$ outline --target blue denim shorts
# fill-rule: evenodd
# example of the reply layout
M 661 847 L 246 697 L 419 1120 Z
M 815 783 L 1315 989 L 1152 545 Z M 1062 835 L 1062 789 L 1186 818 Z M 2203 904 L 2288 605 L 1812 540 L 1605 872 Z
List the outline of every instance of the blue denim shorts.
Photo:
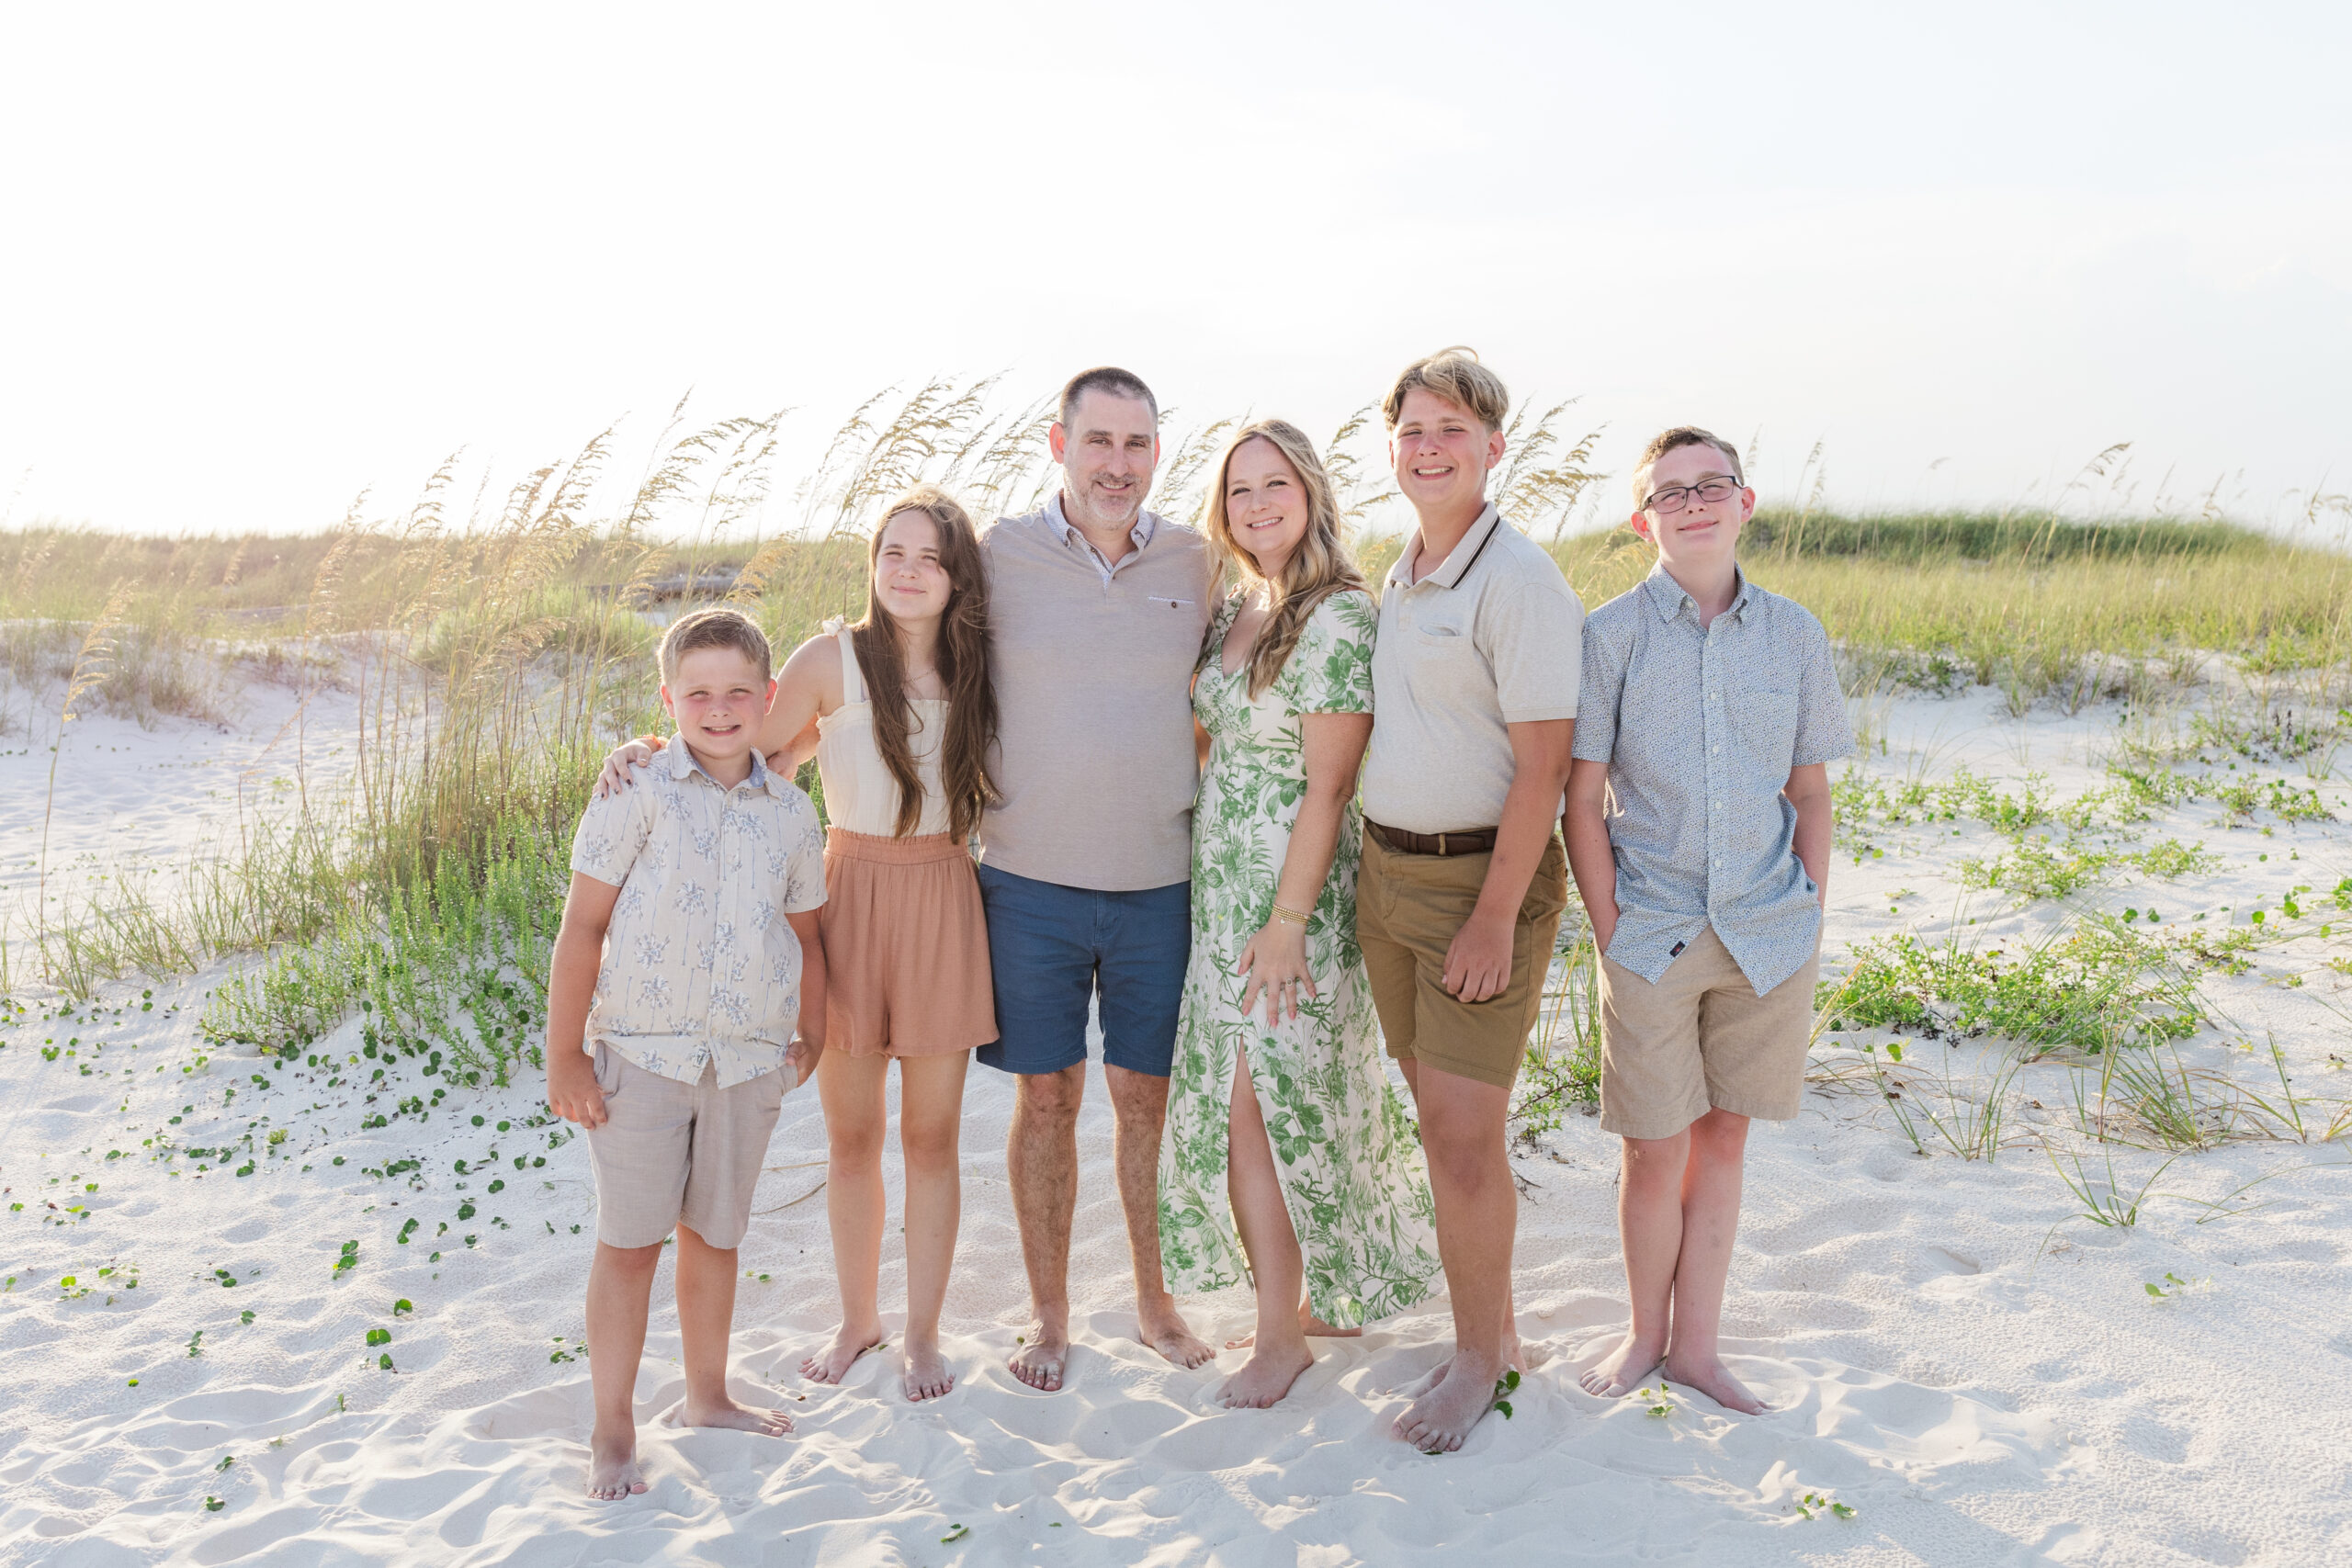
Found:
M 1084 1062 L 1090 1002 L 1099 989 L 1104 1062 L 1138 1073 L 1166 1078 L 1170 1070 L 1191 942 L 1190 883 L 1137 891 L 1095 891 L 1030 879 L 983 863 L 978 869 L 988 929 L 999 1038 L 978 1050 L 978 1060 L 1001 1070 L 1027 1076 L 1057 1072 Z

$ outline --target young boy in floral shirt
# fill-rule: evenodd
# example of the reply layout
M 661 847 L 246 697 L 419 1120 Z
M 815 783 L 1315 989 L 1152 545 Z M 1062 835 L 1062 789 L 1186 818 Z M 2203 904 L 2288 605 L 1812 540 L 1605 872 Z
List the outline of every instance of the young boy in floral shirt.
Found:
M 677 1237 L 676 1288 L 686 1388 L 680 1421 L 781 1436 L 793 1425 L 781 1411 L 745 1408 L 727 1393 L 726 1371 L 739 1247 L 783 1095 L 814 1071 L 822 1050 L 826 968 L 817 911 L 825 900 L 821 833 L 812 804 L 791 782 L 767 770 L 753 743 L 775 694 L 767 639 L 741 611 L 718 607 L 676 621 L 661 643 L 662 695 L 679 729 L 637 787 L 593 800 L 576 832 L 570 892 L 551 963 L 546 1060 L 551 1109 L 586 1129 L 598 1194 L 597 1244 L 586 1297 L 595 1413 L 586 1492 L 604 1501 L 647 1490 L 636 1452 L 634 1391 L 649 1317 L 650 1287 L 667 1236 Z

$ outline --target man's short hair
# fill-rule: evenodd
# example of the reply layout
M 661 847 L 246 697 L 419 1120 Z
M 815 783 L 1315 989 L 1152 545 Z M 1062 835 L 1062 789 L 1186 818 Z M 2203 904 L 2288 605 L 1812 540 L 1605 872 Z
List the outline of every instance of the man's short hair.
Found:
M 1631 477 L 1636 507 L 1645 504 L 1649 491 L 1649 470 L 1668 452 L 1686 446 L 1702 446 L 1713 447 L 1724 457 L 1733 479 L 1743 486 L 1745 482 L 1740 457 L 1729 443 L 1703 428 L 1684 425 L 1671 428 L 1654 437 L 1644 449 Z
M 734 607 L 722 605 L 695 610 L 679 618 L 666 631 L 659 646 L 658 663 L 664 684 L 674 682 L 680 660 L 689 652 L 714 648 L 734 649 L 756 666 L 763 682 L 771 677 L 772 655 L 768 639 L 748 615 Z
M 1070 379 L 1060 392 L 1057 419 L 1068 430 L 1070 426 L 1079 404 L 1086 393 L 1098 390 L 1113 395 L 1144 400 L 1151 410 L 1155 427 L 1159 417 L 1156 398 L 1145 382 L 1133 373 L 1118 367 L 1104 366 L 1084 370 Z
M 1492 432 L 1502 428 L 1510 408 L 1510 397 L 1500 377 L 1481 363 L 1476 350 L 1457 344 L 1415 361 L 1400 373 L 1382 405 L 1386 428 L 1393 432 L 1400 422 L 1405 398 L 1414 389 L 1421 389 L 1472 413 Z

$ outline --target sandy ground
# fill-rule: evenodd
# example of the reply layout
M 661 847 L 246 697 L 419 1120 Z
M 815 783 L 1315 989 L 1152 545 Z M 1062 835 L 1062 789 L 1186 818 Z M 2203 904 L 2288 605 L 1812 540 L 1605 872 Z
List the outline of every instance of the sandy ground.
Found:
M 0 1044 L 1 1562 L 72 1567 L 171 1562 L 1253 1564 L 1526 1562 L 2310 1564 L 2352 1560 L 2344 1413 L 2352 1407 L 2352 1156 L 2342 1145 L 2238 1142 L 2173 1163 L 2130 1229 L 2095 1226 L 2030 1136 L 1990 1163 L 1915 1154 L 1880 1103 L 1826 1080 L 1793 1123 L 1757 1127 L 1725 1327 L 1733 1367 L 1777 1408 L 1743 1419 L 1676 1388 L 1659 1415 L 1575 1387 L 1625 1317 L 1613 1226 L 1614 1144 L 1581 1115 L 1521 1156 L 1521 1330 L 1548 1359 L 1459 1456 L 1425 1458 L 1385 1435 L 1396 1388 L 1434 1362 L 1448 1335 L 1442 1303 L 1333 1342 L 1283 1404 L 1261 1413 L 1209 1408 L 1217 1369 L 1180 1372 L 1135 1342 L 1100 1082 L 1081 1122 L 1085 1167 L 1073 1273 L 1081 1318 L 1067 1390 L 1040 1395 L 1002 1370 L 1026 1307 L 1002 1168 L 1009 1083 L 976 1068 L 967 1116 L 965 1224 L 946 1325 L 961 1386 L 933 1406 L 907 1406 L 887 1349 L 834 1389 L 802 1383 L 797 1361 L 832 1325 L 816 1097 L 788 1100 L 745 1249 L 734 1375 L 741 1396 L 780 1399 L 800 1423 L 786 1440 L 665 1426 L 681 1386 L 666 1269 L 639 1392 L 652 1490 L 616 1506 L 578 1495 L 590 1412 L 580 1301 L 594 1206 L 583 1145 L 540 1120 L 531 1089 L 453 1092 L 437 1109 L 364 1132 L 362 1118 L 436 1084 L 406 1062 L 371 1086 L 354 1022 L 317 1049 L 329 1066 L 276 1068 L 201 1043 L 194 1021 L 220 976 L 110 987 L 99 1005 L 63 1011 L 18 966 Z M 87 878 L 174 860 L 235 820 L 236 781 L 285 773 L 284 697 L 260 693 L 232 730 L 77 724 L 63 758 L 52 854 Z M 2183 1059 L 2257 1084 L 2270 1063 L 2241 1046 L 2277 1038 L 2301 1093 L 2352 1095 L 2332 945 L 2310 939 L 2207 987 L 2233 1023 L 2188 1043 Z M 1961 891 L 1954 858 L 1996 848 L 1979 826 L 1881 836 L 1882 857 L 1837 866 L 1827 953 L 1891 930 L 2027 933 L 2059 912 Z M 1876 774 L 2047 772 L 2061 795 L 2092 787 L 2114 715 L 2008 721 L 1982 692 L 1893 706 Z M 2224 869 L 2155 890 L 2129 878 L 2077 900 L 2093 908 L 2163 902 L 2166 920 L 2228 914 L 2352 874 L 2344 823 L 2228 827 L 2218 807 L 2192 803 L 2146 829 L 2209 845 Z M 34 746 L 0 757 L 1 881 L 21 919 L 49 757 Z M 2013 1086 L 2019 1127 L 2066 1146 L 2067 1072 L 2045 1063 Z M 1912 1065 L 1964 1097 L 1990 1076 L 1980 1048 L 1913 1043 Z M 1186 1303 L 1217 1342 L 1246 1328 L 1250 1303 L 1239 1292 Z M 2115 1185 L 2136 1191 L 2164 1156 L 2121 1150 Z M 1795 1505 L 1812 1493 L 1856 1510 L 1808 1519 Z M 340 741 L 311 710 L 317 766 Z

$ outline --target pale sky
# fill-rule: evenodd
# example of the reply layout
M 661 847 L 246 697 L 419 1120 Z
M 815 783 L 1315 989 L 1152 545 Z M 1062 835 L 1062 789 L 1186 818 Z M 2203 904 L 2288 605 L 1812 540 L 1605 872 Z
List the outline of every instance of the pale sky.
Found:
M 330 526 L 363 486 L 390 512 L 458 446 L 509 473 L 562 456 L 618 416 L 646 440 L 684 389 L 707 415 L 793 406 L 795 440 L 816 442 L 867 391 L 931 375 L 1001 372 L 1023 398 L 1101 361 L 1139 371 L 1185 419 L 1248 409 L 1327 431 L 1419 352 L 1471 343 L 1524 400 L 1577 396 L 1614 473 L 1657 427 L 1689 421 L 1761 446 L 1760 489 L 1786 491 L 1818 438 L 1838 504 L 2000 503 L 2060 483 L 2108 443 L 2132 440 L 2140 500 L 2222 490 L 2239 515 L 2278 515 L 2289 491 L 2352 488 L 2352 8 L 2342 5 L 1589 6 L 1567 4 L 868 4 L 851 6 L 12 6 L 0 11 L 0 502 L 7 513 L 142 531 Z

